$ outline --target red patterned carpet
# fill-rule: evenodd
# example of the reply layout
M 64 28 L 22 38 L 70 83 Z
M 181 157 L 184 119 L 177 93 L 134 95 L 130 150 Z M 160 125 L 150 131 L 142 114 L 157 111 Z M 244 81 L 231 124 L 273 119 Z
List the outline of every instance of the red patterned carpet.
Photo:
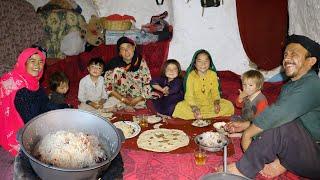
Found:
M 14 165 L 13 163 L 14 159 L 9 153 L 5 151 L 0 147 L 0 179 L 3 180 L 12 180 L 13 178 L 13 169 Z
M 214 169 L 219 166 L 223 164 L 223 157 L 213 154 L 215 153 L 208 154 L 208 158 L 206 164 L 202 166 L 196 165 L 194 161 L 193 153 L 176 154 L 164 153 L 153 153 L 145 151 L 135 150 L 131 150 L 123 148 L 121 151 L 125 166 L 124 179 L 129 180 L 151 180 L 149 179 L 160 180 L 194 180 L 198 179 L 205 174 L 216 171 Z M 242 152 L 240 148 L 240 138 L 233 138 L 232 143 L 234 144 L 235 154 L 227 158 L 228 163 L 234 162 L 238 160 L 242 156 Z M 297 180 L 302 179 L 297 176 L 289 172 L 285 172 L 285 173 L 276 178 L 273 178 L 273 180 Z M 262 180 L 266 180 L 261 176 L 259 176 L 255 179 Z

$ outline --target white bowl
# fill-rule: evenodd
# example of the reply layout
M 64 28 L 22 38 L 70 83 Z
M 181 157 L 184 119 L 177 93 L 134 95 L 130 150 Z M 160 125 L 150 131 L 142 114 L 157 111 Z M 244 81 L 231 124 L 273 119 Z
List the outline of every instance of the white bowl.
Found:
M 221 133 L 225 133 L 224 126 L 227 124 L 224 122 L 217 122 L 213 124 L 213 126 L 216 130 L 216 131 Z

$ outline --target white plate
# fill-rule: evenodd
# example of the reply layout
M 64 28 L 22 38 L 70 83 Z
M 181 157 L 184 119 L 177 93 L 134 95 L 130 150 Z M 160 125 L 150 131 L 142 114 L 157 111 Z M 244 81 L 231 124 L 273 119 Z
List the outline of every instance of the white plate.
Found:
M 141 129 L 141 128 L 136 122 L 128 121 L 119 121 L 112 124 L 116 125 L 115 126 L 123 131 L 125 138 L 126 139 L 132 138 L 136 136 L 140 133 Z M 133 132 L 131 133 L 126 133 L 124 128 L 127 127 L 131 128 L 132 129 L 128 129 Z
M 209 120 L 196 120 L 192 122 L 192 126 L 199 127 L 205 127 L 210 125 L 211 123 L 211 121 Z
M 162 117 L 155 115 L 150 115 L 152 116 L 148 116 L 147 119 L 148 123 L 153 124 L 160 122 L 162 119 Z
M 226 132 L 224 129 L 225 124 L 226 126 L 226 122 L 222 122 L 224 121 L 220 122 L 217 122 L 213 124 L 213 126 L 216 130 L 218 132 L 225 134 Z

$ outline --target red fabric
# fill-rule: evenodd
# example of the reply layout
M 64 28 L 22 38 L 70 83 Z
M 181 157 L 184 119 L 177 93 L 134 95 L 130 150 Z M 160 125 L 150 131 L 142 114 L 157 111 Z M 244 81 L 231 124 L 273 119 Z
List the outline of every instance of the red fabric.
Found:
M 198 179 L 202 176 L 206 174 L 215 172 L 215 168 L 223 165 L 223 158 L 215 153 L 207 152 L 207 161 L 205 165 L 200 166 L 196 165 L 194 159 L 193 152 L 175 154 L 169 153 L 159 153 L 151 152 L 140 150 L 135 150 L 128 148 L 121 147 L 121 153 L 124 163 L 124 179 L 129 180 L 161 179 L 172 180 Z M 234 147 L 235 153 L 227 158 L 228 164 L 234 162 L 238 161 L 242 155 L 242 151 L 240 145 L 240 138 L 232 138 L 231 140 Z M 273 179 L 274 180 L 279 180 L 283 179 L 290 180 L 297 180 L 301 179 L 301 178 L 287 171 L 283 174 Z M 255 178 L 258 180 L 266 180 L 260 174 Z
M 40 71 L 37 76 L 33 76 L 27 72 L 26 67 L 26 62 L 32 55 L 37 54 L 41 57 L 43 64 L 45 63 L 45 57 L 43 53 L 37 49 L 33 48 L 26 48 L 19 56 L 17 62 L 13 70 L 8 73 L 3 75 L 0 80 L 0 144 L 5 150 L 10 152 L 13 156 L 17 154 L 19 145 L 16 139 L 16 134 L 19 129 L 24 126 L 24 122 L 17 111 L 14 102 L 16 94 L 19 89 L 26 88 L 32 91 L 35 91 L 39 89 L 39 80 L 43 73 L 43 70 Z
M 126 15 L 122 15 L 124 16 L 117 14 L 114 14 L 110 15 L 104 18 L 107 20 L 114 21 L 129 20 L 136 21 L 134 17 L 132 16 Z
M 270 0 L 266 1 L 248 0 L 237 0 L 236 3 L 238 24 L 242 43 L 247 54 L 250 60 L 256 64 L 259 69 L 270 70 L 280 65 L 282 61 L 282 52 L 288 27 L 288 23 L 287 0 Z
M 258 102 L 257 107 L 256 105 L 257 109 L 257 110 L 255 114 L 255 117 L 260 114 L 260 113 L 264 111 L 264 109 L 268 107 L 268 102 L 266 100 Z

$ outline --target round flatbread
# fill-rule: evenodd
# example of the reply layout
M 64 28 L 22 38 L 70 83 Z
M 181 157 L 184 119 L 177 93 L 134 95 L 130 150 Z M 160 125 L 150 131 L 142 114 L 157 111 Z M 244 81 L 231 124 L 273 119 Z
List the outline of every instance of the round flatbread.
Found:
M 137 144 L 139 148 L 151 151 L 158 152 L 168 152 L 172 151 L 181 147 L 187 146 L 189 143 L 189 138 L 186 133 L 180 130 L 174 129 L 167 129 L 161 128 L 159 129 L 148 130 L 140 134 L 140 135 L 137 141 Z

